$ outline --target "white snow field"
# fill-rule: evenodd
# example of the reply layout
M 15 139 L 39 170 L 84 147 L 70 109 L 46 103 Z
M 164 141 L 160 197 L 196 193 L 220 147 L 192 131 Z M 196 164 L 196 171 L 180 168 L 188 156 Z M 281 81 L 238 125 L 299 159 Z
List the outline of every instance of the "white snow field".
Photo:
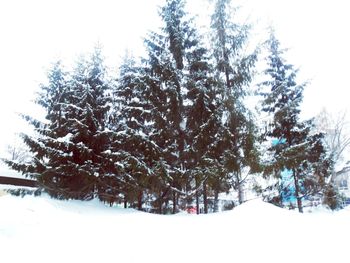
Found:
M 130 262 L 140 263 L 177 262 L 211 262 L 215 263 L 238 262 L 266 262 L 270 263 L 291 262 L 295 263 L 300 262 L 350 262 L 349 250 L 350 222 L 350 208 L 335 213 L 324 210 L 312 213 L 299 214 L 294 211 L 283 210 L 260 200 L 252 200 L 230 211 L 206 215 L 191 215 L 183 213 L 175 215 L 155 215 L 116 207 L 110 208 L 96 201 L 83 202 L 79 201 L 57 201 L 44 196 L 40 197 L 27 196 L 23 198 L 6 195 L 0 197 L 0 262 L 71 263 L 92 262 L 96 263 L 111 262 L 125 263 Z

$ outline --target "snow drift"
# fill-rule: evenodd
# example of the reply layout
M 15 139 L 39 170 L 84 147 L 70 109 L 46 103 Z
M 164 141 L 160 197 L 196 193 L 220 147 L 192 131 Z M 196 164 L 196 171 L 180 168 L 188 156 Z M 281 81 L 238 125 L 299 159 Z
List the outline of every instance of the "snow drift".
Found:
M 130 262 L 141 263 L 146 262 L 245 262 L 348 262 L 347 243 L 342 240 L 350 235 L 349 217 L 350 209 L 334 213 L 322 211 L 317 213 L 299 214 L 293 211 L 284 210 L 258 200 L 250 201 L 228 212 L 205 215 L 195 215 L 181 214 L 165 216 L 149 214 L 129 209 L 107 207 L 97 201 L 84 202 L 76 201 L 58 201 L 43 197 L 36 197 L 27 196 L 22 198 L 5 195 L 0 198 L 0 254 L 2 262 L 117 262 L 125 263 Z

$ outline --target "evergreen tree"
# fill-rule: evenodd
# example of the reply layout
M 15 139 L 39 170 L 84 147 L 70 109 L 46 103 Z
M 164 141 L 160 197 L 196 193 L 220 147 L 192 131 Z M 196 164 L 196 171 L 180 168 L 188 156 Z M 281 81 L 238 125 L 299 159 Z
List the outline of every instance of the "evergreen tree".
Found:
M 159 172 L 157 175 L 164 187 L 160 187 L 154 195 L 155 201 L 159 211 L 162 210 L 161 206 L 165 200 L 169 198 L 172 192 L 182 192 L 182 187 L 180 184 L 182 172 L 180 168 L 180 152 L 182 152 L 183 142 L 183 133 L 180 126 L 181 120 L 181 96 L 179 92 L 180 84 L 175 71 L 175 63 L 169 50 L 168 43 L 165 35 L 151 32 L 145 42 L 148 53 L 148 58 L 144 59 L 145 69 L 145 80 L 148 100 L 152 106 L 152 120 L 154 131 L 150 136 L 151 141 L 155 143 L 161 150 L 161 155 L 155 169 Z M 177 206 L 175 201 L 172 206 Z
M 126 57 L 120 69 L 120 76 L 118 80 L 118 84 L 114 92 L 115 104 L 114 114 L 110 123 L 111 128 L 114 132 L 112 141 L 111 150 L 114 154 L 114 162 L 118 164 L 115 168 L 114 174 L 118 174 L 119 180 L 121 182 L 125 200 L 135 206 L 141 209 L 145 198 L 144 195 L 148 194 L 157 193 L 165 187 L 156 173 L 157 164 L 159 164 L 162 156 L 161 148 L 154 142 L 153 137 L 157 132 L 155 128 L 155 116 L 159 113 L 153 102 L 157 101 L 157 98 L 152 99 L 152 93 L 147 81 L 148 78 L 144 68 L 137 66 L 135 60 L 131 57 Z
M 187 195 L 189 190 L 190 192 L 186 169 L 186 135 L 185 131 L 186 127 L 186 108 L 184 104 L 184 99 L 188 91 L 186 84 L 185 76 L 188 71 L 188 67 L 187 54 L 189 49 L 196 44 L 189 41 L 192 36 L 193 28 L 190 20 L 184 10 L 184 2 L 181 0 L 168 0 L 161 10 L 160 15 L 164 24 L 160 33 L 151 32 L 145 41 L 148 52 L 148 58 L 145 60 L 147 64 L 145 74 L 147 75 L 146 82 L 148 86 L 149 93 L 148 97 L 153 106 L 152 114 L 154 122 L 155 133 L 152 134 L 151 138 L 162 151 L 162 154 L 156 165 L 156 170 L 163 183 L 164 189 L 158 193 L 158 202 L 162 203 L 168 199 L 172 199 L 173 207 L 173 212 L 176 212 L 179 195 Z
M 62 199 L 90 199 L 95 196 L 97 187 L 104 172 L 103 163 L 103 152 L 107 149 L 108 141 L 108 132 L 105 128 L 106 116 L 110 106 L 108 97 L 106 93 L 108 86 L 104 78 L 105 70 L 102 65 L 101 50 L 97 48 L 88 62 L 80 61 L 70 80 L 65 76 L 57 63 L 49 75 L 49 86 L 43 86 L 38 103 L 43 106 L 46 111 L 46 123 L 40 123 L 27 116 L 27 120 L 34 124 L 37 136 L 24 135 L 24 139 L 34 156 L 33 161 L 29 164 L 21 164 L 7 163 L 11 166 L 27 175 L 35 177 L 39 183 L 51 196 Z
M 284 50 L 281 50 L 279 42 L 272 32 L 268 41 L 269 55 L 267 59 L 268 67 L 265 73 L 269 76 L 269 80 L 262 83 L 262 86 L 268 88 L 267 92 L 263 94 L 265 98 L 263 102 L 263 111 L 270 113 L 273 117 L 272 128 L 266 132 L 269 139 L 273 138 L 278 141 L 269 149 L 274 153 L 273 161 L 267 166 L 266 173 L 272 173 L 280 176 L 282 171 L 286 169 L 291 172 L 294 187 L 293 191 L 296 199 L 299 211 L 303 212 L 302 203 L 302 199 L 311 193 L 319 192 L 320 188 L 324 185 L 324 179 L 327 175 L 330 164 L 322 144 L 322 134 L 312 134 L 311 132 L 313 125 L 312 120 L 306 121 L 301 121 L 299 117 L 303 91 L 305 84 L 297 85 L 296 78 L 297 72 L 292 65 L 286 63 L 283 57 Z
M 257 50 L 249 54 L 243 51 L 247 44 L 249 33 L 249 25 L 242 25 L 232 22 L 231 14 L 235 14 L 235 10 L 231 10 L 230 0 L 217 0 L 215 3 L 215 9 L 211 20 L 213 54 L 216 71 L 217 89 L 221 92 L 219 112 L 221 123 L 217 138 L 216 147 L 221 165 L 222 169 L 227 177 L 225 180 L 230 182 L 233 188 L 238 191 L 238 198 L 240 203 L 244 202 L 243 193 L 243 187 L 246 177 L 242 175 L 245 170 L 248 174 L 256 172 L 259 168 L 258 161 L 258 152 L 256 149 L 256 130 L 253 116 L 249 110 L 244 104 L 244 100 L 248 94 L 248 87 L 251 82 L 254 68 L 257 57 Z
M 217 204 L 218 193 L 222 190 L 225 183 L 220 175 L 220 171 L 217 158 L 213 152 L 213 144 L 220 125 L 219 115 L 217 113 L 219 107 L 218 98 L 220 95 L 216 88 L 216 82 L 214 76 L 214 70 L 210 62 L 210 57 L 209 50 L 204 47 L 196 30 L 193 28 L 187 34 L 187 41 L 184 42 L 187 49 L 186 56 L 186 70 L 184 74 L 185 81 L 185 85 L 187 92 L 185 96 L 185 106 L 186 144 L 185 152 L 186 160 L 185 165 L 187 173 L 186 179 L 189 184 L 194 183 L 194 187 L 193 191 L 196 198 L 197 213 L 199 213 L 199 199 L 201 194 L 203 195 L 204 213 L 208 213 L 208 196 L 211 188 L 214 190 Z
M 60 61 L 54 63 L 48 74 L 48 85 L 41 85 L 41 91 L 36 102 L 44 108 L 46 113 L 46 122 L 42 122 L 33 118 L 28 115 L 23 115 L 23 118 L 34 127 L 35 136 L 31 136 L 26 134 L 20 134 L 24 142 L 28 147 L 33 157 L 30 162 L 20 162 L 5 160 L 8 165 L 15 170 L 21 172 L 26 176 L 36 179 L 42 187 L 46 187 L 53 191 L 52 182 L 60 181 L 60 176 L 54 172 L 48 172 L 48 168 L 50 164 L 50 159 L 56 159 L 57 155 L 63 159 L 68 159 L 67 147 L 64 142 L 64 138 L 67 133 L 64 126 L 65 122 L 65 117 L 64 108 L 67 102 L 67 97 L 69 93 L 66 75 L 63 69 Z M 42 178 L 44 173 L 46 173 L 45 179 Z M 53 194 L 54 197 L 59 194 Z
M 172 193 L 174 205 L 176 205 L 176 196 L 179 191 L 183 192 L 185 188 L 184 182 L 188 179 L 184 179 L 186 170 L 184 153 L 185 149 L 185 133 L 184 118 L 185 111 L 183 99 L 187 91 L 184 84 L 184 77 L 186 60 L 185 55 L 187 51 L 186 43 L 187 35 L 191 31 L 189 18 L 184 9 L 184 0 L 167 0 L 160 14 L 164 24 L 162 31 L 164 38 L 164 50 L 163 71 L 161 76 L 161 80 L 167 99 L 165 116 L 166 120 L 166 127 L 161 127 L 168 130 L 168 142 L 166 148 L 167 155 L 163 159 L 168 162 L 170 168 L 167 172 L 171 179 L 168 183 L 172 186 Z
M 110 99 L 107 94 L 108 84 L 105 79 L 105 67 L 104 69 L 100 48 L 96 48 L 90 60 L 85 63 L 79 63 L 73 76 L 71 82 L 72 94 L 71 98 L 72 102 L 70 106 L 68 124 L 72 134 L 71 141 L 72 145 L 73 165 L 67 167 L 73 170 L 74 178 L 78 192 L 85 188 L 89 189 L 90 194 L 94 193 L 99 182 L 103 177 L 105 172 L 103 167 L 104 153 L 108 148 L 109 142 L 108 130 L 106 128 L 106 117 L 110 107 Z
M 199 202 L 200 194 L 203 194 L 204 210 L 208 212 L 207 198 L 208 194 L 208 185 L 216 185 L 216 194 L 220 190 L 218 185 L 222 185 L 221 179 L 217 179 L 219 172 L 217 164 L 218 161 L 213 151 L 216 134 L 220 125 L 220 117 L 217 113 L 219 103 L 218 99 L 220 90 L 216 89 L 213 69 L 210 65 L 210 54 L 203 44 L 192 20 L 184 10 L 184 0 L 168 0 L 162 10 L 161 15 L 165 25 L 163 29 L 163 38 L 155 34 L 157 41 L 148 42 L 151 60 L 154 64 L 150 63 L 154 69 L 161 69 L 155 81 L 159 81 L 166 98 L 164 112 L 166 127 L 157 127 L 163 130 L 168 129 L 167 139 L 168 145 L 159 145 L 170 154 L 163 157 L 169 169 L 165 169 L 169 174 L 173 202 L 175 206 L 178 194 L 186 197 L 185 201 L 190 203 L 193 197 L 196 196 L 197 212 L 199 214 Z

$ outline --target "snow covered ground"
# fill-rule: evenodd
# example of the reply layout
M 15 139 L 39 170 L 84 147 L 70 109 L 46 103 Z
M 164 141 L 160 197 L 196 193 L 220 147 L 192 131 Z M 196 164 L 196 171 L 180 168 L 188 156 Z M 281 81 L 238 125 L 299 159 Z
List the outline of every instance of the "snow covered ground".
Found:
M 249 201 L 231 211 L 206 215 L 179 214 L 166 216 L 149 214 L 129 209 L 107 207 L 97 201 L 84 202 L 76 201 L 57 201 L 44 196 L 40 197 L 27 196 L 23 198 L 6 195 L 0 197 L 0 262 L 58 262 L 62 263 L 99 262 L 141 263 L 176 262 L 267 262 L 271 263 L 278 262 L 349 262 L 348 241 L 350 234 L 350 209 L 334 212 L 321 211 L 313 213 L 299 214 L 293 211 L 284 210 L 258 200 Z
M 11 169 L 7 166 L 1 161 L 0 162 L 0 176 L 12 177 L 17 178 L 25 178 L 25 176 L 18 172 L 15 172 L 17 171 Z

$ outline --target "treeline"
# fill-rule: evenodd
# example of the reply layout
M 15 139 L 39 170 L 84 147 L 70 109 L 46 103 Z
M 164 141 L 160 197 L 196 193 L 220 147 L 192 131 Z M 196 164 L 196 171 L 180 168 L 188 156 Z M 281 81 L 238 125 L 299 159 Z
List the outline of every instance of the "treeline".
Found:
M 300 121 L 299 116 L 304 84 L 296 83 L 296 70 L 283 59 L 283 51 L 273 33 L 267 43 L 248 52 L 250 25 L 241 24 L 234 20 L 236 10 L 230 7 L 230 0 L 216 0 L 208 32 L 209 40 L 197 31 L 193 18 L 186 14 L 184 0 L 168 0 L 159 12 L 163 23 L 161 30 L 150 32 L 145 39 L 147 55 L 139 60 L 127 55 L 120 67 L 119 76 L 109 77 L 103 62 L 102 50 L 97 47 L 89 58 L 79 60 L 74 70 L 66 73 L 60 61 L 54 64 L 48 75 L 48 84 L 42 86 L 37 101 L 46 111 L 46 121 L 42 122 L 25 115 L 25 119 L 35 127 L 36 136 L 22 134 L 23 139 L 33 156 L 31 162 L 5 161 L 9 166 L 38 181 L 43 190 L 55 198 L 88 200 L 94 198 L 110 204 L 123 203 L 127 206 L 143 209 L 147 208 L 158 213 L 176 212 L 195 202 L 198 213 L 200 203 L 204 203 L 204 213 L 208 212 L 208 199 L 213 200 L 213 210 L 217 212 L 219 194 L 233 190 L 238 192 L 238 202 L 243 202 L 243 188 L 247 175 L 276 178 L 274 186 L 264 184 L 256 189 L 264 196 L 269 188 L 275 195 L 268 195 L 269 199 L 281 204 L 283 192 L 291 188 L 282 187 L 281 172 L 286 169 L 292 172 L 294 194 L 298 201 L 299 210 L 302 211 L 302 199 L 308 195 L 324 195 L 329 189 L 325 181 L 332 163 L 322 144 L 322 134 L 313 133 L 312 121 Z M 266 62 L 266 80 L 255 89 L 262 97 L 261 110 L 268 115 L 270 126 L 263 131 L 257 117 L 244 103 L 252 88 L 256 63 L 262 48 L 269 53 Z M 271 144 L 273 137 L 278 143 Z

